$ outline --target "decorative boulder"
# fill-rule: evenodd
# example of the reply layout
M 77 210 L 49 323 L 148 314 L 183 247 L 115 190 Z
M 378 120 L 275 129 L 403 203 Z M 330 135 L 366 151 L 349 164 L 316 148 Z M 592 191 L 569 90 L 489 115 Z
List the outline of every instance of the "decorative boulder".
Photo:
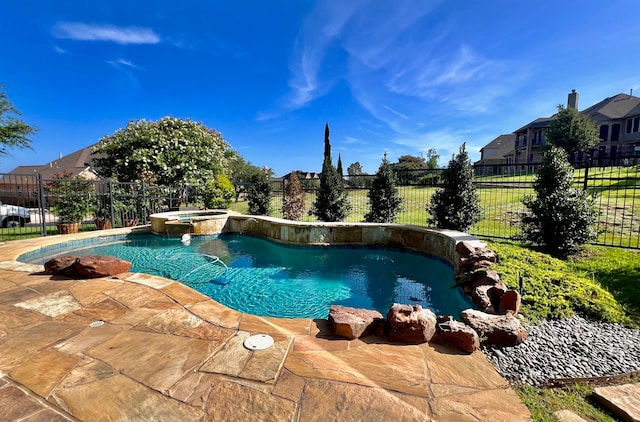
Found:
M 481 311 L 489 313 L 496 314 L 500 305 L 502 297 L 507 290 L 507 287 L 500 283 L 493 285 L 479 285 L 474 288 L 471 295 L 473 301 Z
M 46 274 L 59 275 L 75 275 L 74 265 L 77 260 L 77 256 L 64 256 L 62 257 L 52 258 L 44 264 L 45 272 Z
M 435 333 L 436 317 L 430 310 L 424 309 L 419 305 L 413 305 L 393 304 L 389 310 L 387 316 L 387 320 L 388 336 L 391 341 L 396 342 L 410 344 L 417 344 L 429 341 Z
M 108 256 L 82 256 L 77 259 L 74 267 L 77 274 L 82 277 L 91 278 L 95 278 L 109 276 L 127 272 L 131 269 L 131 263 L 127 261 L 114 257 Z
M 470 269 L 475 269 L 492 265 L 497 259 L 495 252 L 485 246 L 477 246 L 470 242 L 463 241 L 456 244 L 455 249 L 459 256 L 459 262 L 462 272 L 465 272 Z
M 480 337 L 486 337 L 486 342 L 492 344 L 507 346 L 514 346 L 520 344 L 528 338 L 528 333 L 525 328 L 521 326 L 520 322 L 517 318 L 510 314 L 504 315 L 492 315 L 477 310 L 469 309 L 462 311 L 461 320 L 476 331 Z
M 461 322 L 457 321 L 450 316 L 446 316 L 437 318 L 436 332 L 430 341 L 432 343 L 448 346 L 468 353 L 472 353 L 479 349 L 480 344 L 478 334 L 472 328 Z
M 506 314 L 510 312 L 513 316 L 517 315 L 519 311 L 521 303 L 521 295 L 517 291 L 513 290 L 507 290 L 502 296 L 500 300 L 499 309 L 499 313 Z
M 383 323 L 384 320 L 382 314 L 378 311 L 354 308 L 337 305 L 331 305 L 328 320 L 336 336 L 353 339 L 368 335 L 374 331 L 376 325 Z
M 482 285 L 494 285 L 502 282 L 497 271 L 493 270 L 481 270 L 483 271 L 478 271 L 473 274 L 471 281 L 472 287 L 476 287 Z
M 72 256 L 63 256 L 65 257 L 54 258 L 46 262 L 44 266 L 46 274 L 61 275 L 71 277 L 76 276 L 86 278 L 94 278 L 110 276 L 122 273 L 127 272 L 131 269 L 131 263 L 121 259 L 109 256 L 84 256 L 80 257 Z

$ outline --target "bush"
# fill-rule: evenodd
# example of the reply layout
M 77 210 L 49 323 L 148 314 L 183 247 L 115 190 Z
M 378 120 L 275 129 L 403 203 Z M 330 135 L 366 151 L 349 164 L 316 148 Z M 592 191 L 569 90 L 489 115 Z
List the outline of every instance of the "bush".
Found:
M 58 222 L 63 224 L 74 223 L 79 223 L 96 210 L 96 205 L 95 190 L 92 182 L 80 176 L 74 176 L 72 173 L 65 171 L 62 175 L 56 174 L 53 181 L 47 184 L 44 188 L 50 196 L 51 205 L 51 209 L 58 218 Z
M 577 313 L 587 318 L 630 324 L 630 319 L 622 305 L 617 302 L 613 295 L 587 274 L 577 271 L 572 264 L 543 253 L 529 250 L 519 246 L 505 242 L 493 242 L 488 246 L 498 254 L 498 263 L 493 267 L 500 275 L 502 282 L 514 289 L 519 289 L 519 277 L 524 279 L 521 313 L 531 320 L 565 318 Z
M 297 173 L 293 171 L 287 184 L 284 191 L 282 211 L 285 219 L 294 220 L 296 221 L 301 219 L 304 213 L 305 204 L 304 199 L 305 193 L 302 189 Z
M 400 198 L 396 184 L 396 178 L 391 165 L 387 159 L 385 154 L 378 171 L 375 176 L 372 186 L 367 194 L 370 204 L 370 211 L 364 217 L 365 222 L 388 223 L 392 223 L 395 219 L 398 213 L 402 208 L 402 198 Z
M 204 204 L 206 208 L 225 209 L 228 207 L 235 195 L 235 190 L 233 185 L 229 179 L 224 175 L 221 174 L 216 176 L 216 178 L 212 180 L 208 180 L 205 186 L 203 197 Z
M 436 191 L 433 195 L 427 209 L 431 216 L 428 220 L 428 224 L 441 228 L 466 232 L 474 223 L 480 221 L 482 210 L 479 204 L 479 196 L 473 183 L 474 170 L 466 151 L 466 147 L 464 143 L 460 148 L 459 153 L 452 158 L 447 168 L 442 171 L 443 188 Z
M 572 187 L 573 179 L 573 170 L 567 158 L 567 153 L 559 147 L 551 147 L 545 153 L 542 166 L 538 171 L 534 186 L 535 196 L 526 196 L 523 201 L 528 211 L 522 217 L 523 240 L 556 257 L 566 257 L 578 251 L 581 245 L 597 237 L 595 226 L 598 214 L 593 200 L 586 191 Z
M 271 189 L 270 182 L 267 174 L 256 175 L 251 176 L 251 184 L 247 191 L 247 197 L 249 208 L 249 214 L 256 215 L 270 215 Z

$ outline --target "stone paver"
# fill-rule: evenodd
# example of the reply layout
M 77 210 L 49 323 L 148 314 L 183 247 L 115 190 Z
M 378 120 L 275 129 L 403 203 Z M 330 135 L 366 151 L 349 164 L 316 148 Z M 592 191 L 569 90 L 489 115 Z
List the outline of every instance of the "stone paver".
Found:
M 594 396 L 608 408 L 613 412 L 619 416 L 625 421 L 631 421 L 636 422 L 640 421 L 640 383 L 631 384 L 594 388 Z
M 35 240 L 0 245 L 0 420 L 55 421 L 59 420 L 196 421 L 258 420 L 265 421 L 377 421 L 400 420 L 404 421 L 529 420 L 531 414 L 479 351 L 470 355 L 427 344 L 402 346 L 374 338 L 349 341 L 332 337 L 325 320 L 266 318 L 235 312 L 177 282 L 129 273 L 113 278 L 74 280 L 27 273 L 30 268 L 1 257 L 13 257 L 38 245 Z M 275 344 L 266 350 L 250 351 L 242 346 L 245 339 L 258 332 L 272 335 Z

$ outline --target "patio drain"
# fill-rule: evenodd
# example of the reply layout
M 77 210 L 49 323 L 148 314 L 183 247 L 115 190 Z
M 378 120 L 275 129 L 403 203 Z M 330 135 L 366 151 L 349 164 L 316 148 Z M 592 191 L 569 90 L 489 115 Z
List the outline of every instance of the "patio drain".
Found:
M 244 347 L 250 350 L 262 350 L 266 349 L 270 347 L 274 344 L 274 339 L 270 336 L 266 334 L 255 335 L 251 336 L 244 341 Z

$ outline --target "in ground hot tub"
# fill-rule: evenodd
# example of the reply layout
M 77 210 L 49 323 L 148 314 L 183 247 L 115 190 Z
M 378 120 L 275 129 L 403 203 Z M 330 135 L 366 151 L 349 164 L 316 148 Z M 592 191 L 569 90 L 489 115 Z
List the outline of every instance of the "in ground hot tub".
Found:
M 158 213 L 150 215 L 151 229 L 153 233 L 162 235 L 177 236 L 187 233 L 194 235 L 209 235 L 221 233 L 230 215 L 241 215 L 231 210 L 201 210 L 199 211 L 177 211 Z

